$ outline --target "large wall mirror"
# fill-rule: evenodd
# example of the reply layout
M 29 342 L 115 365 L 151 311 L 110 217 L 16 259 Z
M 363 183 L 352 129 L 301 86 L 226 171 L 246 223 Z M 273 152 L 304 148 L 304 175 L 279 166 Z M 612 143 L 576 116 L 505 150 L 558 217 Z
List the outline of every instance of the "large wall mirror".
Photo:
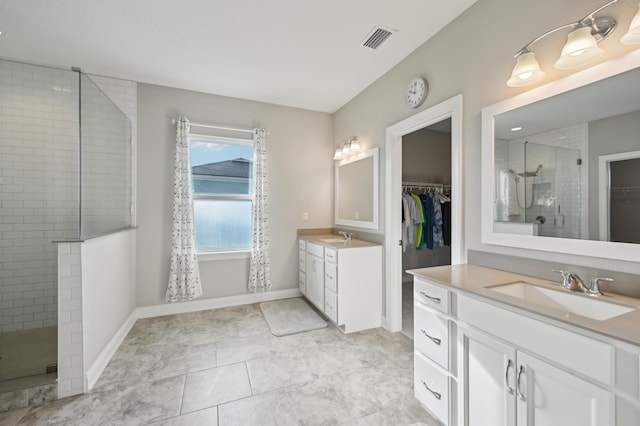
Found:
M 636 51 L 483 109 L 482 230 L 483 243 L 635 261 L 640 259 L 640 52 Z
M 379 168 L 379 149 L 376 147 L 336 163 L 335 168 L 335 224 L 372 229 L 378 229 L 379 224 L 378 220 Z

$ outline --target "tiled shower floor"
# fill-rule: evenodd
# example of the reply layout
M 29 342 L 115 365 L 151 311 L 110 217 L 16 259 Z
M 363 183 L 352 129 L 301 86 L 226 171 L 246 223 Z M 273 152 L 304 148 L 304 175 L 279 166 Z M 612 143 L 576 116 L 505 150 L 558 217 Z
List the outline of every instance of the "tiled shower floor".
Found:
M 329 424 L 367 425 L 393 425 L 439 424 L 424 411 L 413 396 L 413 342 L 401 333 L 391 333 L 378 329 L 344 335 L 332 325 L 320 330 L 283 337 L 272 336 L 257 304 L 237 307 L 138 320 L 90 393 L 32 407 L 0 413 L 0 425 L 43 425 L 51 424 L 80 425 L 114 424 L 121 425 L 306 425 Z
M 4 333 L 0 333 L 0 392 L 4 392 L 54 382 L 57 374 L 46 374 L 46 366 L 57 362 L 57 326 Z

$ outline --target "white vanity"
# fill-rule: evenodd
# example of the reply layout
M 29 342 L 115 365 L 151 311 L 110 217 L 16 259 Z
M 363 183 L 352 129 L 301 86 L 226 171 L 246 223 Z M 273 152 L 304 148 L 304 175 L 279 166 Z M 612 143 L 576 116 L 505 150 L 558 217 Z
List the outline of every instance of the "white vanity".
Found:
M 415 396 L 426 408 L 446 425 L 555 425 L 570 426 L 637 425 L 640 421 L 640 300 L 611 294 L 595 300 L 587 295 L 562 290 L 558 283 L 472 265 L 458 265 L 414 270 L 415 334 Z M 564 309 L 558 301 L 570 298 Z M 546 293 L 549 303 L 538 295 Z M 604 303 L 603 308 L 588 305 Z M 583 301 L 588 310 L 580 311 Z M 548 292 L 560 292 L 559 298 Z
M 347 333 L 381 326 L 382 286 L 382 245 L 354 239 L 347 241 L 344 237 L 328 234 L 304 236 L 299 238 L 299 289 L 311 303 L 342 330 Z

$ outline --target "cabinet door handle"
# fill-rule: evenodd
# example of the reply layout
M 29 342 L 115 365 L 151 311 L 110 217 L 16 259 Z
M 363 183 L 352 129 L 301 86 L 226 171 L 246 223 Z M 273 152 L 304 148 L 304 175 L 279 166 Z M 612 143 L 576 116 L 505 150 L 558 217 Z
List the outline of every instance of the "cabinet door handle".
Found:
M 441 299 L 436 297 L 430 296 L 424 292 L 422 291 L 420 291 L 420 294 L 424 297 L 434 302 L 435 303 L 441 303 Z
M 510 395 L 513 395 L 515 391 L 509 384 L 509 370 L 514 367 L 513 363 L 511 359 L 509 359 L 507 365 L 505 373 L 505 380 L 506 386 Z
M 434 337 L 430 336 L 424 329 L 420 329 L 424 336 L 425 336 L 433 342 L 438 345 L 441 345 L 441 339 Z
M 523 393 L 521 389 L 521 378 L 522 376 L 525 372 L 525 367 L 521 365 L 519 368 L 517 377 L 516 388 L 519 397 L 522 402 L 526 402 L 526 397 Z
M 422 383 L 425 388 L 437 399 L 440 400 L 442 396 L 440 393 L 436 392 L 430 388 L 429 387 L 423 379 L 422 382 Z

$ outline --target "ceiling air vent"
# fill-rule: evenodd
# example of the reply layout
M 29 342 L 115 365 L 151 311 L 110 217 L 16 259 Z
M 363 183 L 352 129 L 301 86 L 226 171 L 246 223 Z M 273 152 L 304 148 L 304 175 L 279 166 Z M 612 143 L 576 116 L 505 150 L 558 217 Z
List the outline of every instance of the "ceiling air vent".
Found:
M 387 28 L 381 26 L 377 26 L 371 31 L 362 43 L 362 46 L 367 47 L 372 49 L 376 49 L 384 42 L 390 37 L 395 30 Z

